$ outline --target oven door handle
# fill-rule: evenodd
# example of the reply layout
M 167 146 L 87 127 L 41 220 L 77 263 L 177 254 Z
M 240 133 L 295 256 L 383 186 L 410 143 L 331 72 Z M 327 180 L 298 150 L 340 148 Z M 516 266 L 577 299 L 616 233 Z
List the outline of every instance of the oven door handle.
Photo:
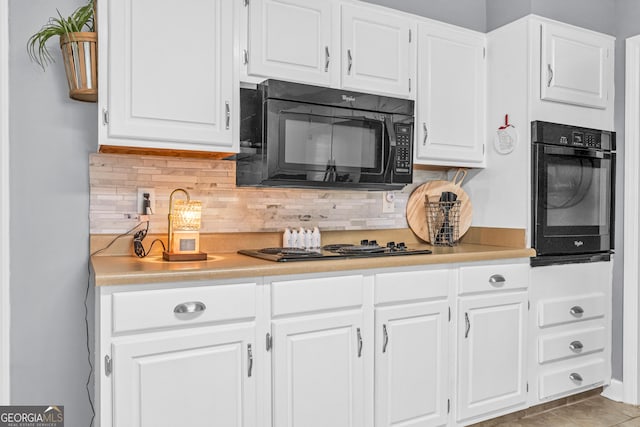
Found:
M 582 157 L 603 159 L 606 158 L 610 158 L 611 154 L 610 153 L 597 150 L 568 147 L 549 146 L 545 145 L 544 148 L 544 154 L 550 154 Z

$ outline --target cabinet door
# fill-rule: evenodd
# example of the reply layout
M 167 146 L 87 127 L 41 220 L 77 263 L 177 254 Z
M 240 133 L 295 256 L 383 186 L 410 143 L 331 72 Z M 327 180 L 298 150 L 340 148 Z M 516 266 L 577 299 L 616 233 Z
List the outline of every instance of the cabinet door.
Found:
M 273 414 L 274 426 L 283 427 L 363 427 L 364 369 L 362 348 L 364 336 L 361 328 L 362 320 L 362 311 L 355 311 L 334 313 L 277 320 L 272 321 L 273 345 L 272 363 L 273 401 Z
M 446 301 L 377 308 L 375 312 L 375 329 L 376 333 L 375 352 L 375 427 L 389 427 L 393 426 L 414 427 L 441 426 L 447 424 L 448 348 L 448 305 Z
M 256 425 L 256 407 L 255 364 L 252 360 L 254 325 L 245 326 L 211 327 L 152 334 L 123 338 L 112 345 L 113 371 L 114 427 L 169 427 L 182 426 L 203 427 L 212 425 L 246 427 Z
M 100 81 L 106 83 L 106 103 L 101 105 L 105 112 L 101 134 L 101 144 L 154 148 L 218 151 L 237 151 L 238 143 L 233 130 L 237 120 L 238 81 L 233 49 L 234 12 L 233 3 L 226 0 L 174 0 L 159 2 L 151 0 L 116 0 L 108 2 L 101 10 L 109 18 L 101 28 L 100 39 L 108 40 L 108 46 L 102 45 L 101 75 L 107 76 Z
M 333 56 L 331 40 L 332 30 L 332 3 L 327 1 L 291 0 L 254 0 L 249 3 L 249 55 L 248 66 L 249 74 L 328 86 L 330 82 L 330 73 Z
M 342 56 L 341 70 L 342 88 L 366 92 L 376 92 L 401 97 L 413 96 L 410 70 L 412 27 L 411 21 L 401 16 L 368 7 L 361 7 L 350 5 L 342 5 L 342 30 L 341 34 Z
M 458 421 L 463 420 L 526 403 L 525 334 L 525 326 L 527 310 L 527 292 L 520 292 L 509 294 L 494 294 L 463 298 L 459 301 L 458 339 Z
M 432 24 L 420 24 L 418 32 L 418 59 L 416 141 L 416 164 L 465 165 L 477 166 L 484 162 L 484 157 L 486 94 L 485 38 L 483 34 Z
M 563 25 L 544 22 L 542 26 L 540 83 L 541 87 L 541 99 L 601 109 L 607 108 L 610 84 L 612 78 L 614 38 L 589 31 Z

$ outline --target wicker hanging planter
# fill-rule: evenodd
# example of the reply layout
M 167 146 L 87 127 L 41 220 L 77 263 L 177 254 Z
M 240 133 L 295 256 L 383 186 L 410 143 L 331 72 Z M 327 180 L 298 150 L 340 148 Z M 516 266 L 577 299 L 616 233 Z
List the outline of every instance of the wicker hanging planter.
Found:
M 96 0 L 87 0 L 87 3 L 79 7 L 70 15 L 65 17 L 57 10 L 57 16 L 51 17 L 44 26 L 27 40 L 27 51 L 30 58 L 45 70 L 48 65 L 55 61 L 47 45 L 47 40 L 58 35 L 69 88 L 69 95 L 72 99 L 89 102 L 97 102 L 97 34 L 95 30 Z
M 72 99 L 89 102 L 97 102 L 98 93 L 97 88 L 97 33 L 93 32 L 78 32 L 66 34 L 60 36 L 60 45 L 68 83 L 69 87 L 69 95 Z

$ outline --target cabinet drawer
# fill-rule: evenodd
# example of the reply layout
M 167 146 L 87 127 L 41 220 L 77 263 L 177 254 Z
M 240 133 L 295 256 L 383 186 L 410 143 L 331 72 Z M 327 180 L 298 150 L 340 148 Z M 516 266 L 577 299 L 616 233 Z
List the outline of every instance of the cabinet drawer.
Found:
M 565 358 L 575 357 L 581 355 L 603 350 L 606 343 L 606 335 L 604 326 L 595 328 L 585 329 L 559 334 L 547 335 L 539 338 L 538 359 L 540 363 L 544 363 Z
M 211 322 L 254 318 L 256 313 L 256 294 L 257 286 L 254 282 L 245 284 L 222 285 L 173 289 L 125 292 L 117 292 L 112 295 L 113 333 L 119 333 L 142 329 L 159 328 L 206 323 Z
M 604 293 L 593 293 L 593 294 L 568 297 L 557 299 L 551 299 L 540 301 L 539 306 L 539 313 L 538 324 L 541 328 L 557 324 L 575 322 L 605 316 L 606 300 Z
M 435 270 L 433 271 L 419 271 L 387 273 L 377 274 L 375 277 L 375 304 L 395 302 L 410 301 L 448 297 L 449 287 L 450 270 Z
M 465 267 L 460 267 L 460 294 L 479 292 L 496 291 L 515 289 L 527 288 L 529 284 L 529 274 L 530 266 L 527 264 L 507 264 L 505 265 L 496 265 Z
M 604 382 L 606 371 L 606 361 L 600 357 L 589 362 L 558 371 L 547 374 L 540 377 L 539 390 L 539 398 L 544 399 L 556 395 L 568 393 Z
M 348 276 L 271 282 L 272 316 L 316 311 L 360 307 L 363 303 L 363 275 L 352 275 Z

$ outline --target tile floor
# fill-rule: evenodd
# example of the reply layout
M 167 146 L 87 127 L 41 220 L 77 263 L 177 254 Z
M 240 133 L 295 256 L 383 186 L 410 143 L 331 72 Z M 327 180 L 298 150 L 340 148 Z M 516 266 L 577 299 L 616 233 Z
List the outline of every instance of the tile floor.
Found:
M 519 419 L 506 421 L 493 424 L 494 427 L 614 427 L 640 427 L 640 407 L 612 401 L 597 395 L 571 404 Z

